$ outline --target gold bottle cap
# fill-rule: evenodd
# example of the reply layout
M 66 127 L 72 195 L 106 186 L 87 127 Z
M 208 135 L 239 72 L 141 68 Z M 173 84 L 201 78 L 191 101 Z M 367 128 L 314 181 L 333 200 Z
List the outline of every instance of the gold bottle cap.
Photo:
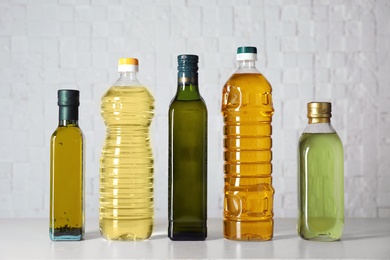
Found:
M 330 122 L 330 118 L 332 117 L 331 110 L 331 103 L 329 102 L 311 102 L 307 104 L 307 109 L 308 111 L 307 116 L 309 119 L 309 123 L 325 123 Z

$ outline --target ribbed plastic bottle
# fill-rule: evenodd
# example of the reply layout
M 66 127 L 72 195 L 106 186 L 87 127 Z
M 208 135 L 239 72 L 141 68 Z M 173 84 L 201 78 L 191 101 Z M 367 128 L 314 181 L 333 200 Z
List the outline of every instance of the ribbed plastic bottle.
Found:
M 233 240 L 270 240 L 273 236 L 273 200 L 274 190 L 272 186 L 272 161 L 272 140 L 271 136 L 272 132 L 271 122 L 274 110 L 272 103 L 272 90 L 271 86 L 264 76 L 256 69 L 257 51 L 256 47 L 245 46 L 238 48 L 237 53 L 238 68 L 233 75 L 229 78 L 224 86 L 222 98 L 222 112 L 224 120 L 224 173 L 225 178 L 224 193 L 224 237 Z
M 103 237 L 110 240 L 129 240 L 133 241 L 146 239 L 150 237 L 153 227 L 153 216 L 154 212 L 153 201 L 153 175 L 154 171 L 152 150 L 150 142 L 149 129 L 154 113 L 154 98 L 145 86 L 141 84 L 137 78 L 138 66 L 138 60 L 134 58 L 120 58 L 118 68 L 119 78 L 111 88 L 102 96 L 101 113 L 107 128 L 106 138 L 101 157 L 100 178 L 100 231 Z
M 322 241 L 332 241 L 339 240 L 342 236 L 344 224 L 344 155 L 342 142 L 330 122 L 331 114 L 331 103 L 325 102 L 312 102 L 307 104 L 308 114 L 308 124 L 300 137 L 298 149 L 298 207 L 299 211 L 297 227 L 299 235 L 304 239 Z

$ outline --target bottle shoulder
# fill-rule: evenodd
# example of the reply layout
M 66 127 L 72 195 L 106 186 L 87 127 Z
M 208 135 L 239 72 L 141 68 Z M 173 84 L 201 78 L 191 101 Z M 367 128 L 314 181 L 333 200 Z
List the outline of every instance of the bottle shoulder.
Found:
M 202 97 L 198 98 L 200 99 L 194 100 L 178 100 L 175 98 L 173 98 L 169 106 L 170 108 L 185 107 L 192 107 L 207 108 L 206 103 Z
M 187 109 L 196 108 L 208 110 L 205 102 L 203 98 L 201 96 L 200 99 L 196 100 L 178 100 L 174 98 L 172 100 L 169 107 L 171 109 L 169 110 L 176 109 Z
M 72 136 L 76 138 L 79 137 L 83 138 L 83 133 L 81 129 L 78 125 L 69 125 L 65 126 L 58 126 L 52 135 L 52 139 L 57 138 L 59 138 L 65 136 Z
M 120 75 L 118 79 L 114 82 L 113 86 L 143 86 L 143 84 L 138 80 L 137 75 L 136 73 L 131 72 L 130 74 L 122 75 L 122 72 Z
M 105 92 L 104 96 L 107 95 L 111 95 L 122 94 L 126 95 L 137 94 L 143 94 L 150 95 L 152 98 L 153 96 L 151 92 L 146 86 L 142 85 L 113 85 Z
M 148 89 L 144 86 L 111 86 L 103 96 L 101 102 L 101 114 L 106 125 L 150 125 L 152 119 L 154 115 L 154 98 Z
M 261 74 L 247 74 L 233 74 L 224 85 L 222 93 L 222 111 L 225 115 L 227 114 L 234 113 L 233 117 L 228 119 L 228 121 L 233 120 L 239 115 L 244 120 L 255 121 L 262 120 L 265 118 L 271 118 L 273 114 L 272 87 L 266 78 Z M 248 116 L 252 118 L 244 119 L 246 114 L 241 112 L 247 112 Z M 256 116 L 260 116 L 260 119 Z
M 240 67 L 233 73 L 236 74 L 261 74 L 259 70 L 255 67 Z
M 116 86 L 114 85 L 109 88 L 104 94 L 102 98 L 102 102 L 119 102 L 124 100 L 124 99 L 128 101 L 131 100 L 136 101 L 140 100 L 152 102 L 154 103 L 154 98 L 152 94 L 147 87 L 141 85 L 139 86 Z
M 72 125 L 58 126 L 56 129 L 57 132 L 79 132 L 81 133 L 82 131 L 79 125 L 71 124 Z
M 224 91 L 228 91 L 233 88 L 234 88 L 241 91 L 242 92 L 264 92 L 271 93 L 272 91 L 272 87 L 271 85 L 266 78 L 262 74 L 258 72 L 259 73 L 235 73 L 229 77 L 227 81 L 224 86 Z
M 314 124 L 307 124 L 303 132 L 303 134 L 317 134 L 324 133 L 322 134 L 336 133 L 336 135 L 337 135 L 336 131 L 331 124 L 332 123 L 316 123 Z
M 329 133 L 303 133 L 300 138 L 299 141 L 299 147 L 301 151 L 306 151 L 308 152 L 313 151 L 317 151 L 316 147 L 317 148 L 322 151 L 343 151 L 343 147 L 342 142 L 340 138 L 336 132 L 333 132 Z M 310 149 L 315 149 L 313 150 Z

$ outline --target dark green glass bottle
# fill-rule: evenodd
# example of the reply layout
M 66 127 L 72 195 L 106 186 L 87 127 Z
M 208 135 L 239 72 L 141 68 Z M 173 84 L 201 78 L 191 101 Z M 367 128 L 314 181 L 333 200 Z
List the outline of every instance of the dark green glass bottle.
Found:
M 205 240 L 207 236 L 207 109 L 204 101 L 199 92 L 198 85 L 198 56 L 194 55 L 178 55 L 178 86 L 176 95 L 170 104 L 169 113 L 169 167 L 168 198 L 169 202 L 168 209 L 169 220 L 168 237 L 172 240 Z

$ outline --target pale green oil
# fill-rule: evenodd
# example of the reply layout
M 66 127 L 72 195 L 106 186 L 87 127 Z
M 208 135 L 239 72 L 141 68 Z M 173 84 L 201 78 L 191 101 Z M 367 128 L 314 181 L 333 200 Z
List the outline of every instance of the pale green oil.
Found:
M 299 194 L 298 199 L 299 208 L 298 225 L 297 229 L 300 236 L 305 239 L 323 241 L 332 241 L 339 240 L 342 236 L 344 224 L 344 159 L 342 142 L 336 132 L 332 133 L 304 133 L 299 140 L 298 170 L 299 174 L 298 187 Z

